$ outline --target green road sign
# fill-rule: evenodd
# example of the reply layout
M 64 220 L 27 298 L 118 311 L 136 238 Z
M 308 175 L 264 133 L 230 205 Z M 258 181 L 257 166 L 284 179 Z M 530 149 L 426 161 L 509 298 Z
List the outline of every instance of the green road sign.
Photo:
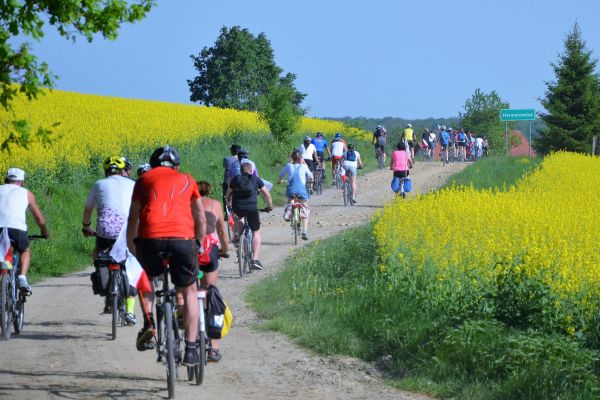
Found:
M 500 109 L 500 119 L 502 122 L 515 121 L 530 121 L 536 119 L 535 114 L 535 109 Z

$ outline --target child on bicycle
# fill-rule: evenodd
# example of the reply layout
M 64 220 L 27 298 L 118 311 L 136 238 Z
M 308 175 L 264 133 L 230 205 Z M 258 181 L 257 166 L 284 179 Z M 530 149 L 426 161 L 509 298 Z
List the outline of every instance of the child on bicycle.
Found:
M 298 197 L 300 198 L 299 202 L 301 203 L 304 210 L 301 214 L 302 230 L 302 240 L 308 240 L 307 232 L 308 222 L 308 194 L 306 188 L 306 181 L 312 181 L 313 177 L 312 173 L 306 164 L 302 163 L 302 156 L 299 150 L 293 150 L 291 157 L 291 162 L 286 165 L 279 173 L 279 181 L 280 183 L 284 182 L 284 179 L 287 175 L 288 179 L 286 193 L 288 200 Z

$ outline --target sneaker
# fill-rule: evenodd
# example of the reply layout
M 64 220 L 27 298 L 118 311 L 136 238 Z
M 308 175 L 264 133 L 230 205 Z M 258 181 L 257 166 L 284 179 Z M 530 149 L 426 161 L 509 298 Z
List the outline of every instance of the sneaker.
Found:
M 22 275 L 18 275 L 18 285 L 21 292 L 27 294 L 25 295 L 30 295 L 32 294 L 32 290 L 29 284 L 28 284 L 26 276 Z
M 199 356 L 196 350 L 196 348 L 195 344 L 191 346 L 186 345 L 185 353 L 184 356 L 182 364 L 186 366 L 192 367 L 199 364 L 200 362 Z
M 252 260 L 251 263 L 251 269 L 256 270 L 263 270 L 263 266 L 259 260 Z
M 305 231 L 306 232 L 302 232 L 302 239 L 304 240 L 308 240 L 307 232 Z
M 208 354 L 207 358 L 208 362 L 213 362 L 215 363 L 219 361 L 222 357 L 222 356 L 219 349 L 211 349 Z
M 110 300 L 109 296 L 106 296 L 105 299 L 105 304 L 103 310 L 103 314 L 112 314 L 112 305 L 110 304 Z
M 153 328 L 145 323 L 145 326 L 138 332 L 136 343 L 136 347 L 138 351 L 143 351 L 155 348 L 154 347 L 153 339 L 154 335 L 153 332 Z M 154 323 L 152 320 L 152 326 Z
M 351 199 L 352 204 L 356 204 L 358 201 L 355 199 Z
M 126 313 L 124 317 L 125 322 L 129 325 L 133 325 L 137 324 L 137 320 L 134 314 L 132 313 Z

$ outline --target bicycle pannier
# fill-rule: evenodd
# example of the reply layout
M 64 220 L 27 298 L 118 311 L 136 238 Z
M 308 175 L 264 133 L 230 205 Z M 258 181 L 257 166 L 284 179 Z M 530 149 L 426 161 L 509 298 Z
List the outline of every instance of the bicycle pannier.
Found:
M 94 294 L 98 294 L 101 296 L 107 296 L 109 289 L 109 273 L 108 264 L 115 262 L 111 256 L 105 252 L 101 252 L 98 256 L 94 261 L 94 265 L 96 270 L 90 277 L 92 281 L 93 290 Z
M 412 187 L 411 180 L 409 177 L 406 177 L 404 181 L 404 190 L 406 193 L 410 192 Z
M 212 339 L 220 339 L 223 335 L 223 329 L 225 322 L 225 316 L 226 306 L 217 287 L 211 285 L 208 289 L 207 298 L 207 309 L 206 328 L 207 336 Z

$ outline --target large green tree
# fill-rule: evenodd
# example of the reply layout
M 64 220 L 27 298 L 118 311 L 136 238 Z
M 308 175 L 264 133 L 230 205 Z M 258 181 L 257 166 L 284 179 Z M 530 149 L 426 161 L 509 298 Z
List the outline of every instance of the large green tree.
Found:
M 194 79 L 187 81 L 191 92 L 190 100 L 210 106 L 255 111 L 260 111 L 261 104 L 265 104 L 261 97 L 267 95 L 271 88 L 288 87 L 292 93 L 291 99 L 294 106 L 299 107 L 305 96 L 296 89 L 294 83 L 295 75 L 290 73 L 282 76 L 283 70 L 275 64 L 273 51 L 269 41 L 264 33 L 255 36 L 247 30 L 237 26 L 231 28 L 223 27 L 213 47 L 204 47 L 197 56 L 191 56 L 198 74 Z
M 0 0 L 0 106 L 9 113 L 12 109 L 12 102 L 19 93 L 23 93 L 30 101 L 38 97 L 43 87 L 52 88 L 56 77 L 50 71 L 46 62 L 42 62 L 32 53 L 30 44 L 27 39 L 39 40 L 43 37 L 46 24 L 55 27 L 59 34 L 65 38 L 74 41 L 79 37 L 85 37 L 90 43 L 96 34 L 100 34 L 105 38 L 112 40 L 116 38 L 120 27 L 124 23 L 133 23 L 145 17 L 155 3 L 154 0 Z M 13 117 L 0 121 L 0 148 L 7 150 L 11 144 L 26 146 L 33 140 L 48 140 L 49 128 L 40 128 L 34 133 L 25 120 L 18 120 Z
M 503 101 L 497 93 L 493 90 L 489 93 L 484 93 L 481 89 L 477 88 L 471 98 L 465 101 L 464 112 L 459 112 L 459 117 L 461 121 L 461 127 L 481 135 L 487 136 L 488 139 L 490 152 L 494 154 L 500 154 L 505 151 L 505 130 L 499 119 L 500 109 L 509 108 L 509 104 Z
M 534 146 L 539 153 L 546 154 L 552 151 L 561 150 L 580 152 L 589 152 L 591 148 L 592 136 L 600 134 L 600 78 L 596 71 L 597 59 L 592 58 L 592 52 L 587 50 L 579 27 L 576 22 L 564 41 L 564 53 L 560 54 L 556 63 L 550 63 L 556 76 L 556 81 L 546 82 L 546 89 L 545 98 L 539 100 L 548 113 L 540 113 L 540 117 L 545 124 L 538 139 L 534 142 Z

